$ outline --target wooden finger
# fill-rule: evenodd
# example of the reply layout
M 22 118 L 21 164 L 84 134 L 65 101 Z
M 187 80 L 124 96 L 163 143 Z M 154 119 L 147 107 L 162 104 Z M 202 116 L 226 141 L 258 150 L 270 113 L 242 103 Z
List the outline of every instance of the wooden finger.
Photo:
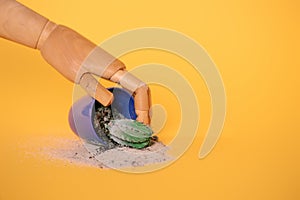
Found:
M 100 84 L 91 74 L 87 73 L 86 73 L 82 75 L 82 76 L 79 83 L 82 88 L 92 97 L 94 98 L 103 105 L 106 106 L 110 105 L 112 103 L 113 99 L 113 94 Z
M 135 106 L 135 110 L 137 115 L 137 121 L 139 121 L 145 124 L 149 125 L 150 123 L 150 116 L 149 112 L 151 105 L 151 95 L 149 87 L 143 82 L 139 79 L 130 73 L 124 70 L 120 70 L 114 74 L 111 78 L 110 80 L 121 84 L 121 86 L 133 93 L 134 97 Z
M 150 118 L 149 113 L 148 111 L 144 111 L 136 110 L 137 118 L 136 120 L 143 123 L 147 125 L 150 125 Z
M 86 58 L 82 64 L 85 70 L 86 70 L 98 76 L 106 79 L 110 79 L 112 75 L 116 73 L 117 71 L 125 69 L 125 65 L 120 61 L 100 47 L 95 47 Z
M 134 95 L 135 105 L 135 109 L 138 116 L 137 120 L 142 122 L 146 124 L 150 124 L 151 120 L 149 111 L 151 106 L 151 95 L 149 87 L 146 85 L 144 85 L 136 90 Z

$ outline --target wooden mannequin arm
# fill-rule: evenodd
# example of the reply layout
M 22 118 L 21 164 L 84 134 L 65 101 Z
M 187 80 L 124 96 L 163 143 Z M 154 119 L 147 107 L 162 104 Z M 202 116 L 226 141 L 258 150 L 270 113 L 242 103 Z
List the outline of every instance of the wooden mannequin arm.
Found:
M 85 59 L 96 47 L 96 45 L 68 27 L 55 24 L 37 13 L 14 0 L 0 0 L 0 37 L 25 45 L 32 48 L 39 49 L 45 60 L 68 79 L 81 85 L 91 96 L 95 97 L 98 101 L 104 105 L 109 105 L 113 99 L 113 95 L 97 81 L 93 77 L 89 72 L 92 71 L 97 71 L 96 68 L 106 68 L 110 71 L 113 71 L 125 68 L 125 65 L 104 50 L 97 47 L 97 56 L 102 59 L 97 59 L 97 63 L 87 63 L 89 69 L 82 67 L 82 64 Z M 95 74 L 100 76 L 103 74 Z M 95 68 L 94 70 L 89 68 Z
M 65 26 L 55 24 L 32 10 L 13 0 L 0 0 L 0 36 L 7 39 L 39 50 L 46 61 L 69 80 L 79 84 L 85 89 L 87 93 L 104 105 L 109 105 L 113 100 L 113 95 L 96 80 L 92 75 L 93 74 L 119 83 L 124 87 L 134 93 L 136 112 L 138 116 L 137 120 L 149 125 L 150 121 L 149 115 L 150 101 L 150 92 L 148 87 L 139 80 L 125 71 L 125 65 L 120 61 L 90 41 L 73 30 Z
M 44 17 L 29 9 L 25 7 L 19 3 L 13 0 L 0 0 L 0 36 L 7 39 L 27 46 L 32 48 L 36 48 L 39 37 L 44 27 L 48 20 Z

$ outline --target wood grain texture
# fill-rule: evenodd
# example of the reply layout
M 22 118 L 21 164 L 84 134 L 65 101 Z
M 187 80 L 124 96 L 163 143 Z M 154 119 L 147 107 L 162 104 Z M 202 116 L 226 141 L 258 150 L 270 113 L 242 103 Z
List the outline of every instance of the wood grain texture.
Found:
M 32 48 L 36 48 L 41 33 L 44 27 L 48 20 L 44 17 L 40 15 L 32 10 L 13 0 L 0 0 L 0 36 L 7 39 L 27 46 Z
M 150 124 L 151 120 L 150 118 L 149 111 L 151 107 L 151 93 L 150 88 L 146 85 L 144 85 L 136 89 L 134 96 L 135 104 L 135 109 L 138 117 L 137 120 L 144 123 L 145 124 Z
M 132 75 L 132 74 L 125 70 L 119 70 L 112 76 L 110 80 L 114 82 L 118 83 L 123 87 L 133 93 L 134 98 L 135 102 L 135 109 L 137 116 L 137 120 L 144 123 L 145 124 L 149 125 L 150 123 L 150 117 L 149 112 L 151 105 L 151 94 L 150 89 L 146 84 L 136 77 Z
M 150 91 L 147 85 L 126 71 L 124 71 L 126 68 L 122 62 L 72 29 L 62 25 L 58 25 L 21 4 L 13 0 L 0 0 L 0 37 L 40 50 L 43 58 L 59 72 L 69 80 L 82 86 L 86 91 L 90 95 L 104 105 L 109 105 L 113 100 L 113 95 L 96 80 L 91 74 L 120 83 L 123 87 L 134 93 L 135 104 L 136 112 L 138 116 L 137 120 L 146 124 L 150 124 L 149 111 L 151 105 L 150 98 Z
M 85 59 L 89 54 L 89 53 L 97 46 L 73 30 L 67 27 L 59 25 L 49 34 L 49 36 L 41 46 L 40 49 L 42 55 L 47 62 L 58 70 L 62 74 L 68 79 L 73 82 L 78 83 L 83 73 L 85 73 L 86 70 L 80 69 L 81 65 Z

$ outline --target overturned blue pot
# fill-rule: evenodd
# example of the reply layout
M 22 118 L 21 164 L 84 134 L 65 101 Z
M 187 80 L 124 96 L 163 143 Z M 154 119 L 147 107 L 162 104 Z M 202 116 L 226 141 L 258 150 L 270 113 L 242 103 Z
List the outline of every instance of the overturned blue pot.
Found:
M 101 106 L 101 104 L 93 98 L 89 96 L 84 96 L 74 103 L 71 108 L 69 112 L 69 123 L 71 128 L 73 132 L 81 138 L 88 141 L 92 142 L 101 143 L 103 144 L 104 142 L 99 136 L 96 132 L 93 125 L 93 117 L 97 108 Z M 136 115 L 134 107 L 134 100 L 130 93 L 123 89 L 114 87 L 115 88 L 108 88 L 108 90 L 112 92 L 114 96 L 114 100 L 110 107 L 114 108 L 126 118 L 135 120 L 137 116 Z

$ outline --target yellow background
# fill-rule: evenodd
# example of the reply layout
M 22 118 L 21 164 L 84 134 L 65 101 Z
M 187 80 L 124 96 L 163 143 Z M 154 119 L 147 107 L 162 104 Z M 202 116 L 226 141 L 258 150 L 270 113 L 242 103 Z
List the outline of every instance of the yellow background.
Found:
M 209 123 L 210 110 L 209 99 L 206 88 L 201 78 L 193 73 L 186 63 L 175 56 L 161 52 L 141 51 L 130 54 L 121 58 L 130 69 L 137 65 L 149 62 L 163 63 L 180 70 L 189 80 L 196 92 L 201 110 L 201 121 L 197 136 L 192 145 L 178 161 L 164 169 L 152 173 L 136 175 L 114 171 L 60 164 L 56 164 L 38 157 L 25 157 L 21 142 L 42 136 L 74 137 L 67 122 L 67 114 L 72 102 L 72 85 L 47 64 L 35 50 L 1 39 L 0 44 L 1 59 L 0 82 L 1 99 L 0 156 L 0 199 L 103 199 L 107 198 L 124 199 L 284 199 L 294 200 L 300 199 L 300 143 L 300 115 L 299 73 L 300 61 L 299 1 L 291 0 L 241 1 L 237 0 L 185 1 L 102 1 L 96 0 L 72 1 L 46 0 L 42 1 L 22 0 L 21 2 L 58 23 L 68 25 L 92 40 L 98 43 L 117 33 L 135 28 L 152 26 L 173 29 L 192 37 L 206 49 L 217 65 L 223 78 L 227 96 L 227 115 L 222 136 L 213 151 L 203 160 L 198 160 L 198 152 Z M 161 88 L 153 87 L 153 101 L 165 105 L 168 113 L 168 120 L 165 129 L 158 135 L 166 143 L 171 140 L 175 129 L 171 123 L 178 121 L 177 105 L 168 103 L 163 95 L 159 95 Z

